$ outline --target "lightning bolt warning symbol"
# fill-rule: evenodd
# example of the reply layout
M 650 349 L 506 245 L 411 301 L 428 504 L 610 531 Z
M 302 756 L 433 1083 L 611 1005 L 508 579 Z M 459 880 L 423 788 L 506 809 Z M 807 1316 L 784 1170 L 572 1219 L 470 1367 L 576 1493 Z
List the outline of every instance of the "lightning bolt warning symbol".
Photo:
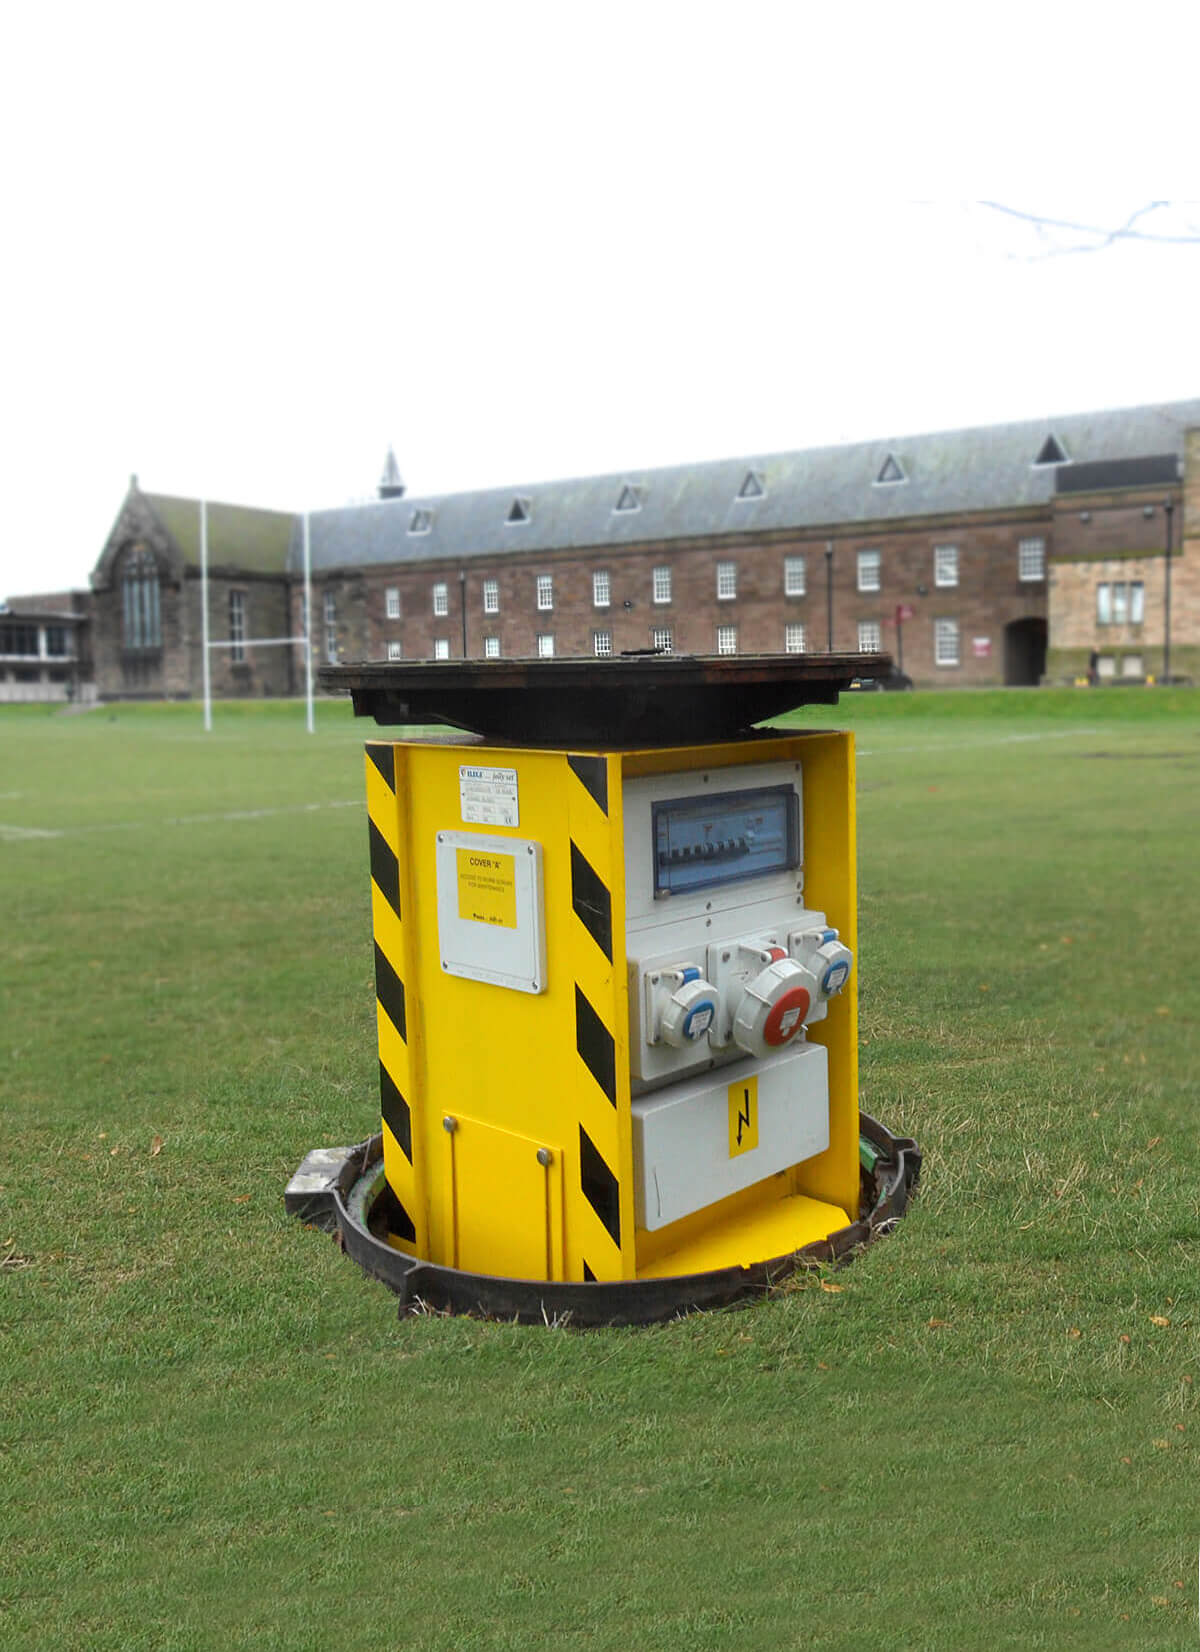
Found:
M 744 1129 L 748 1131 L 751 1123 L 751 1096 L 749 1088 L 743 1088 L 743 1106 L 738 1108 L 736 1141 L 738 1146 L 742 1145 Z
M 759 1144 L 758 1095 L 758 1080 L 755 1074 L 729 1085 L 727 1089 L 728 1121 L 728 1150 L 730 1159 L 755 1149 Z

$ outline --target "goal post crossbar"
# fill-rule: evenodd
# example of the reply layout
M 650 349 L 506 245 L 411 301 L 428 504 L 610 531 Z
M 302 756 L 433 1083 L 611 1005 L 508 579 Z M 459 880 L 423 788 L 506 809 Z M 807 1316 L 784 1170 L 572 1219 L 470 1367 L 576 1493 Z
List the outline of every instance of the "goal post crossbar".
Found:
M 206 499 L 199 502 L 199 524 L 201 579 L 201 651 L 203 684 L 204 728 L 207 733 L 212 730 L 212 700 L 210 656 L 213 649 L 236 649 L 242 654 L 251 647 L 298 646 L 304 648 L 305 676 L 306 725 L 308 733 L 314 733 L 312 616 L 311 611 L 311 557 L 309 512 L 302 515 L 303 578 L 303 612 L 304 634 L 297 636 L 255 638 L 236 640 L 211 640 L 209 623 L 208 534 L 208 508 Z

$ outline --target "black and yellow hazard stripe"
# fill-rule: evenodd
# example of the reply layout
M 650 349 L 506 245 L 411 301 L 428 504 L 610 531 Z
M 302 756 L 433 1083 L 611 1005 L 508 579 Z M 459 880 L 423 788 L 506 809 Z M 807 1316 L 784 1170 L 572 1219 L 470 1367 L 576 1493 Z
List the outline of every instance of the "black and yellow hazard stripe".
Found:
M 618 1057 L 615 1033 L 613 874 L 613 834 L 609 817 L 608 758 L 586 755 L 567 756 L 571 891 L 573 913 L 571 962 L 574 979 L 575 1042 L 578 1061 L 576 1086 L 577 1110 L 578 1198 L 568 1197 L 568 1258 L 575 1278 L 614 1279 L 632 1274 L 632 1233 L 623 1234 L 621 1186 L 619 1176 Z
M 405 994 L 405 943 L 401 895 L 401 845 L 395 776 L 395 748 L 390 744 L 370 742 L 365 747 L 381 1107 L 385 1144 L 385 1173 L 397 1206 L 391 1217 L 393 1240 L 402 1249 L 416 1251 L 421 1238 L 415 1220 L 418 1210 L 411 1108 L 407 1099 L 411 1071 L 408 1018 Z

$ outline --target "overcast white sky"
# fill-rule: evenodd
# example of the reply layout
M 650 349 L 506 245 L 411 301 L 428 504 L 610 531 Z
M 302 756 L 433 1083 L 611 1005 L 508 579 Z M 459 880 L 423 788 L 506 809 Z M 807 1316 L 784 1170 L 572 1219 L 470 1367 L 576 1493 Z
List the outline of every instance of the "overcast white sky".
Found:
M 1111 9 L 1091 5 L 877 5 L 606 3 L 237 4 L 44 4 L 7 6 L 0 30 L 4 509 L 0 596 L 86 583 L 133 471 L 146 489 L 300 510 L 372 495 L 390 442 L 412 493 L 433 493 L 1200 395 L 1200 246 L 1121 242 L 1095 254 L 1062 253 L 1078 236 L 1045 235 L 970 202 L 980 196 L 1055 217 L 1115 226 L 1152 197 L 1184 199 L 1139 221 L 1146 232 L 1185 234 L 1200 221 L 1194 93 L 1200 26 L 1196 1 Z

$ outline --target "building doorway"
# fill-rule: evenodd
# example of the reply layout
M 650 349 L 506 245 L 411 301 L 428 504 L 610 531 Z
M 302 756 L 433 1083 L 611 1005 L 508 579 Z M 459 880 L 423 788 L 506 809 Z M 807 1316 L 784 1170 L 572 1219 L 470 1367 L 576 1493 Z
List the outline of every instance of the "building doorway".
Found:
M 1047 643 L 1047 622 L 1040 618 L 1028 618 L 1010 622 L 1004 630 L 1004 680 L 1006 686 L 1038 686 L 1045 670 Z

